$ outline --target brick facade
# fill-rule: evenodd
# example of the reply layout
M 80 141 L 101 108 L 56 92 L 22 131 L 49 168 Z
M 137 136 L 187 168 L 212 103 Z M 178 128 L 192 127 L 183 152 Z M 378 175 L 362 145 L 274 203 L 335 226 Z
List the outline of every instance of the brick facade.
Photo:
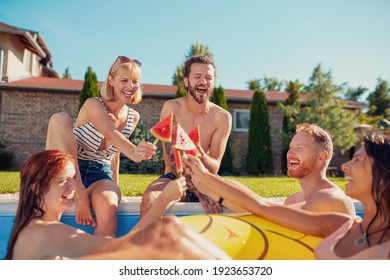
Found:
M 26 160 L 29 155 L 39 150 L 44 149 L 48 122 L 51 115 L 56 112 L 63 111 L 67 111 L 73 116 L 77 113 L 79 93 L 46 92 L 38 91 L 20 91 L 8 90 L 6 91 L 1 91 L 0 128 L 1 139 L 6 143 L 7 148 L 15 152 L 15 168 L 18 169 L 22 163 Z
M 60 90 L 51 88 L 38 90 L 30 89 L 10 88 L 0 88 L 0 139 L 6 142 L 7 148 L 15 152 L 15 162 L 14 169 L 18 170 L 27 157 L 38 150 L 44 149 L 48 123 L 50 116 L 54 113 L 64 111 L 68 112 L 72 117 L 76 116 L 78 108 L 80 90 Z M 269 120 L 274 172 L 276 174 L 281 174 L 282 156 L 282 136 L 281 132 L 282 124 L 282 116 L 278 111 L 276 104 L 273 102 L 269 104 Z M 141 120 L 146 127 L 151 127 L 158 121 L 162 106 L 166 100 L 174 98 L 172 93 L 156 96 L 145 92 L 141 103 L 132 107 L 141 114 Z M 231 139 L 234 142 L 239 141 L 239 150 L 236 154 L 235 159 L 238 163 L 239 169 L 237 173 L 241 174 L 245 174 L 248 139 L 248 132 L 237 132 L 232 130 Z M 250 109 L 250 102 L 236 101 L 228 101 L 229 112 L 234 116 L 234 109 Z M 335 166 L 339 171 L 342 162 L 346 162 L 350 154 L 347 152 L 342 155 L 337 155 L 332 161 L 331 166 Z

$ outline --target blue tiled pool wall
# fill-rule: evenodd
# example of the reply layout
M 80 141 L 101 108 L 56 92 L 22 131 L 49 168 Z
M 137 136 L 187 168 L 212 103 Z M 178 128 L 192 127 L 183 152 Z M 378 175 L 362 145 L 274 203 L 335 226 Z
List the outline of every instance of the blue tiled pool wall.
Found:
M 14 216 L 6 216 L 0 214 L 0 260 L 3 260 L 6 254 L 8 243 L 9 238 L 11 234 L 12 229 L 14 222 Z M 126 234 L 137 224 L 139 219 L 139 215 L 119 214 L 117 216 L 118 220 L 118 224 L 117 235 L 118 237 L 122 236 Z M 90 226 L 86 226 L 82 225 L 76 223 L 75 219 L 75 215 L 63 215 L 61 219 L 61 223 L 62 222 L 69 225 L 83 230 L 91 234 L 95 233 L 94 232 L 94 228 Z M 184 216 L 179 214 L 178 216 Z
M 12 229 L 14 221 L 14 215 L 0 215 L 0 260 L 4 259 L 7 249 L 8 242 Z M 118 225 L 117 236 L 122 236 L 129 232 L 138 222 L 139 218 L 139 215 L 118 214 L 117 219 L 118 217 Z M 62 222 L 76 228 L 79 228 L 93 235 L 93 227 L 80 225 L 76 223 L 75 219 L 75 215 L 63 215 L 61 219 Z M 363 217 L 363 212 L 357 212 L 357 216 Z M 176 215 L 179 216 L 184 216 L 182 215 Z

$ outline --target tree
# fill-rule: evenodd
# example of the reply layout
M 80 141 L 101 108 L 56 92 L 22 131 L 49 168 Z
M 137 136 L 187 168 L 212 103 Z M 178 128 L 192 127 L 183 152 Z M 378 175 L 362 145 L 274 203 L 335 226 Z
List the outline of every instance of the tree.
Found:
M 65 70 L 62 77 L 64 79 L 72 79 L 69 68 L 69 65 Z
M 189 50 L 185 56 L 185 59 L 181 65 L 177 67 L 172 78 L 172 83 L 173 85 L 177 85 L 178 88 L 176 92 L 176 98 L 179 97 L 185 96 L 187 93 L 184 86 L 183 82 L 183 78 L 184 62 L 189 58 L 192 56 L 199 55 L 204 55 L 208 56 L 212 59 L 213 59 L 213 55 L 209 50 L 207 45 L 205 46 L 196 42 L 192 44 Z
M 89 66 L 86 73 L 85 72 L 83 88 L 82 88 L 80 95 L 79 102 L 80 100 L 79 109 L 83 106 L 83 105 L 86 100 L 91 97 L 95 97 L 99 96 L 99 93 L 98 82 L 96 74 L 93 72 L 91 67 Z
M 388 81 L 378 78 L 377 82 L 377 86 L 373 92 L 369 94 L 368 99 L 370 107 L 370 112 L 372 116 L 385 116 L 386 112 L 390 107 L 390 90 L 388 85 Z
M 275 77 L 268 77 L 264 75 L 263 78 L 250 80 L 247 82 L 249 90 L 254 90 L 258 89 L 260 88 L 265 90 L 263 91 L 280 91 L 284 88 L 285 81 L 280 81 Z
M 120 173 L 131 174 L 162 174 L 164 171 L 164 160 L 161 148 L 157 150 L 155 155 L 152 159 L 144 161 L 137 163 L 133 161 L 128 158 L 122 153 L 120 155 Z M 136 145 L 137 145 L 141 142 L 153 142 L 153 137 L 149 132 L 146 126 L 144 121 L 140 121 L 133 132 L 130 137 L 130 141 Z
M 301 106 L 297 103 L 284 107 L 284 115 L 293 117 L 292 127 L 289 129 L 294 129 L 297 124 L 305 122 L 315 123 L 330 132 L 333 137 L 333 142 L 334 146 L 340 147 L 342 153 L 356 144 L 357 136 L 353 131 L 354 127 L 357 123 L 355 119 L 355 114 L 351 111 L 345 108 L 345 102 L 334 96 L 341 90 L 340 86 L 334 84 L 331 72 L 323 73 L 320 63 L 314 70 L 309 80 L 309 84 L 304 88 L 308 91 L 306 104 Z
M 255 90 L 260 88 L 261 87 L 260 82 L 260 80 L 258 79 L 251 79 L 253 80 L 249 80 L 247 83 L 248 85 L 248 89 L 251 90 Z
M 223 108 L 223 109 L 228 110 L 227 100 L 224 93 L 224 88 L 223 90 L 222 86 L 217 87 L 219 88 L 214 88 L 213 93 L 213 94 L 211 97 L 210 101 L 218 105 Z
M 232 174 L 233 170 L 233 164 L 232 145 L 232 141 L 229 136 L 227 145 L 222 159 L 221 162 L 220 168 L 218 173 L 221 174 Z M 210 101 L 221 107 L 226 110 L 228 110 L 227 100 L 224 93 L 224 89 L 220 85 L 218 88 L 214 88 L 212 97 L 211 97 Z
M 282 149 L 283 149 L 281 161 L 282 165 L 282 170 L 283 174 L 287 174 L 287 163 L 286 156 L 289 148 L 289 144 L 295 132 L 293 125 L 294 121 L 292 114 L 286 114 L 283 116 L 282 135 Z M 299 82 L 299 80 L 294 81 L 289 81 L 286 86 L 286 92 L 290 94 L 283 104 L 280 103 L 278 104 L 279 108 L 283 108 L 285 106 L 294 106 L 298 105 L 299 99 L 300 94 L 304 85 Z
M 289 95 L 287 99 L 285 100 L 284 104 L 287 105 L 291 105 L 298 101 L 300 96 L 301 91 L 304 86 L 303 84 L 298 81 L 300 80 L 294 80 L 296 81 L 291 81 L 287 83 L 286 87 L 286 91 Z
M 0 170 L 9 170 L 12 166 L 13 161 L 15 157 L 15 153 L 7 148 L 6 146 L 6 142 L 0 138 Z
M 348 88 L 345 94 L 344 95 L 345 98 L 349 100 L 358 101 L 361 97 L 368 89 L 364 87 L 360 86 L 357 88 Z
M 247 159 L 247 172 L 252 175 L 269 174 L 273 172 L 272 152 L 271 148 L 270 129 L 268 121 L 268 106 L 264 91 L 263 89 L 256 89 L 252 98 L 250 114 L 249 127 L 248 152 Z

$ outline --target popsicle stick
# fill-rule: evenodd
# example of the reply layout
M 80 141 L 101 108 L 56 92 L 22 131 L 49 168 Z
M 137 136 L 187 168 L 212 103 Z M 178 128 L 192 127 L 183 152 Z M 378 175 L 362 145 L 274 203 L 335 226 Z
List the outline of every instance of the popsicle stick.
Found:
M 158 142 L 159 140 L 160 139 L 156 138 L 153 143 L 154 147 Z

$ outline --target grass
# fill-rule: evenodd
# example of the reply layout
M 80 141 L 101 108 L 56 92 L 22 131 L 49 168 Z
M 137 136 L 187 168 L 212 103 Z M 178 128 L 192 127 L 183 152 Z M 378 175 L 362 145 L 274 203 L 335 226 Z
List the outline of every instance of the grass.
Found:
M 273 177 L 262 177 L 240 176 L 224 176 L 224 178 L 234 180 L 240 182 L 255 192 L 264 197 L 270 198 L 275 197 L 285 197 L 300 190 L 300 187 L 297 180 L 285 176 Z M 123 196 L 141 196 L 144 191 L 150 183 L 158 177 L 158 175 L 130 174 L 120 174 L 120 185 Z M 19 191 L 19 172 L 13 171 L 0 171 L 0 194 L 9 193 L 14 193 Z M 344 178 L 330 178 L 330 180 L 344 190 Z

